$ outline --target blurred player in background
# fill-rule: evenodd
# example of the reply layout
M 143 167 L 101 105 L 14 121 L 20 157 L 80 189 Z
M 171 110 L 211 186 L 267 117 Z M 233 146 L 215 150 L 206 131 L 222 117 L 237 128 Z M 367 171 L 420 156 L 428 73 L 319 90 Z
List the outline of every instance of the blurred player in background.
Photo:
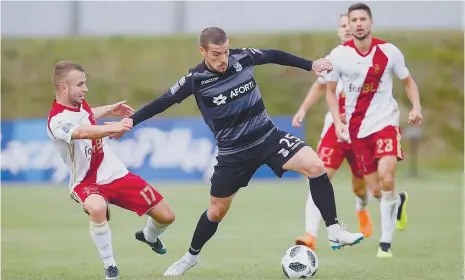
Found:
M 170 207 L 163 199 L 162 195 L 140 177 L 128 171 L 124 165 L 111 151 L 103 138 L 115 133 L 129 131 L 132 127 L 132 119 L 126 118 L 119 122 L 115 122 L 98 125 L 96 120 L 110 114 L 125 117 L 131 116 L 134 110 L 122 102 L 102 107 L 90 108 L 85 99 L 88 89 L 86 85 L 85 71 L 79 64 L 64 61 L 57 64 L 53 70 L 52 79 L 56 96 L 48 118 L 47 132 L 63 160 L 68 166 L 70 174 L 70 195 L 76 202 L 80 203 L 90 219 L 90 234 L 98 250 L 104 265 L 106 279 L 118 279 L 119 273 L 113 253 L 110 228 L 108 224 L 110 217 L 108 203 L 113 204 L 136 213 L 140 216 L 145 214 L 149 215 L 146 227 L 141 231 L 136 232 L 136 239 L 147 244 L 157 253 L 164 254 L 167 250 L 159 237 L 174 220 L 174 214 Z
M 181 275 L 198 263 L 200 251 L 206 243 L 216 232 L 219 224 L 229 210 L 234 197 L 239 189 L 248 185 L 251 178 L 259 167 L 266 163 L 279 178 L 288 170 L 297 172 L 309 178 L 310 191 L 327 227 L 329 243 L 334 249 L 360 242 L 364 234 L 347 232 L 339 225 L 333 189 L 322 162 L 314 151 L 302 140 L 284 131 L 279 130 L 266 112 L 260 91 L 253 74 L 255 66 L 272 63 L 300 68 L 320 75 L 322 71 L 332 69 L 327 60 L 321 59 L 313 62 L 279 50 L 245 49 L 230 49 L 226 33 L 221 28 L 213 27 L 204 29 L 200 37 L 200 51 L 205 60 L 180 79 L 164 94 L 141 109 L 132 116 L 135 125 L 162 112 L 171 106 L 182 101 L 193 94 L 205 121 L 215 135 L 218 148 L 217 162 L 211 179 L 210 202 L 208 209 L 200 216 L 188 252 L 165 272 L 165 276 Z
M 370 192 L 366 187 L 365 182 L 361 173 L 357 166 L 356 160 L 350 144 L 345 142 L 339 141 L 336 135 L 333 119 L 329 110 L 325 118 L 324 125 L 317 151 L 319 156 L 325 165 L 329 178 L 332 179 L 346 157 L 352 172 L 352 185 L 354 193 L 357 197 L 356 202 L 356 210 L 361 232 L 367 237 L 371 236 L 373 229 L 373 225 L 367 208 L 366 207 L 370 196 Z M 314 249 L 316 245 L 316 239 L 321 216 L 313 200 L 310 191 L 306 203 L 305 218 L 306 235 L 296 239 L 296 245 L 304 245 Z M 326 90 L 326 81 L 320 77 L 314 82 L 301 106 L 293 118 L 292 123 L 293 127 L 300 127 L 308 110 L 323 94 Z M 353 37 L 348 22 L 348 16 L 346 12 L 340 16 L 338 29 L 337 33 L 342 43 L 353 39 Z M 337 88 L 337 95 L 339 99 L 339 109 L 342 116 L 344 114 L 345 98 L 342 89 L 342 83 L 338 81 Z M 381 195 L 377 190 L 376 195 Z
M 399 125 L 399 108 L 392 92 L 393 83 L 392 72 L 403 82 L 408 97 L 413 105 L 408 117 L 408 122 L 414 124 L 421 124 L 422 118 L 418 87 L 407 69 L 402 52 L 394 45 L 372 37 L 371 30 L 373 23 L 371 9 L 365 4 L 359 3 L 350 6 L 348 11 L 349 23 L 354 39 L 335 48 L 330 55 L 330 59 L 333 63 L 333 69 L 327 76 L 327 102 L 333 116 L 337 135 L 339 139 L 351 142 L 360 170 L 364 173 L 364 178 L 369 186 L 380 185 L 382 195 L 380 205 L 382 228 L 382 233 L 377 256 L 381 258 L 392 257 L 391 246 L 394 228 L 400 231 L 404 230 L 407 225 L 406 205 L 408 200 L 407 192 L 396 193 L 395 186 L 395 174 L 397 162 L 404 158 L 400 143 L 401 137 Z M 343 82 L 343 91 L 346 96 L 346 117 L 349 126 L 347 128 L 341 120 L 336 93 L 338 80 Z

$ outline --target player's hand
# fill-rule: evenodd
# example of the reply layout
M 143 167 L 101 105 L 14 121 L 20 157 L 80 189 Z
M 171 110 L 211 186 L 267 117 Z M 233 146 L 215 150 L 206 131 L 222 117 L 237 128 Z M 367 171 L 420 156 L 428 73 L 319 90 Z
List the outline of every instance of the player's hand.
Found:
M 306 114 L 304 110 L 300 109 L 299 109 L 294 116 L 292 120 L 292 126 L 295 127 L 301 127 L 301 125 L 304 119 Z
M 127 126 L 131 128 L 133 127 L 133 119 L 125 117 L 126 118 L 124 118 L 119 122 L 122 123 Z
M 123 133 L 128 131 L 132 128 L 132 124 L 125 123 L 121 122 L 106 122 L 103 124 L 107 126 L 115 133 Z
M 116 116 L 129 117 L 133 115 L 135 111 L 134 109 L 129 106 L 130 105 L 125 104 L 127 100 L 124 100 L 111 105 L 111 114 L 115 115 Z
M 347 126 L 343 123 L 341 122 L 336 124 L 335 123 L 335 128 L 337 137 L 340 141 L 344 142 L 351 143 L 350 137 L 349 135 Z
M 130 130 L 133 126 L 133 120 L 129 118 L 125 118 L 118 122 L 106 122 L 103 124 L 113 126 L 112 129 L 115 132 L 108 137 L 111 139 L 119 140 L 124 134 L 126 132 Z
M 326 72 L 331 71 L 333 67 L 332 68 L 332 64 L 329 60 L 322 58 L 320 58 L 312 63 L 312 73 L 317 76 L 322 77 L 326 76 Z
M 410 111 L 408 119 L 408 123 L 411 124 L 417 125 L 421 124 L 422 120 L 422 117 L 421 108 L 415 108 L 415 107 Z
M 121 133 L 114 133 L 109 136 L 110 139 L 119 140 L 124 134 L 124 132 L 119 132 Z
M 133 120 L 130 118 L 123 118 L 121 121 L 117 122 L 104 122 L 104 125 L 110 125 L 116 128 L 120 129 L 124 128 L 128 130 L 123 130 L 126 131 L 130 130 L 133 126 Z M 121 132 L 123 131 L 119 131 L 117 132 Z

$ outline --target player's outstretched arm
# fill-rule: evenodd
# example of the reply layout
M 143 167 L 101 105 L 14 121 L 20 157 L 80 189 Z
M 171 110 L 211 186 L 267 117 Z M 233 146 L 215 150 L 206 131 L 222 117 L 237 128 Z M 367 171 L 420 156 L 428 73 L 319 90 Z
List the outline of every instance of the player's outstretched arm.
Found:
M 313 61 L 299 57 L 289 53 L 280 50 L 270 49 L 263 49 L 247 48 L 242 49 L 248 52 L 253 58 L 255 66 L 256 65 L 271 64 L 275 64 L 294 67 L 310 71 L 312 70 Z
M 322 96 L 325 91 L 326 87 L 325 84 L 320 81 L 315 81 L 309 90 L 306 97 L 298 110 L 295 115 L 293 119 L 292 124 L 294 127 L 300 127 L 307 112 L 312 105 Z
M 115 133 L 123 133 L 129 131 L 132 127 L 132 120 L 127 118 L 120 121 L 103 125 L 95 125 L 77 124 L 72 120 L 65 119 L 59 116 L 55 116 L 57 117 L 53 117 L 49 120 L 48 129 L 50 130 L 51 134 L 55 140 L 60 140 L 64 141 L 68 143 L 75 139 L 100 139 L 104 137 L 109 136 Z
M 133 118 L 134 126 L 146 120 L 151 118 L 156 115 L 163 112 L 170 107 L 177 103 L 181 103 L 185 99 L 193 93 L 192 86 L 192 80 L 190 72 L 188 75 L 184 76 L 179 80 L 166 92 L 161 96 L 150 103 L 144 106 L 131 116 L 131 120 Z
M 280 50 L 270 49 L 264 49 L 244 48 L 243 50 L 248 52 L 253 58 L 255 65 L 261 65 L 270 63 L 279 65 L 288 66 L 294 67 L 309 71 L 312 71 L 313 74 L 317 76 L 322 76 L 324 71 L 332 71 L 332 65 L 330 61 L 326 59 L 319 59 L 315 61 L 308 60 Z
M 135 110 L 128 105 L 126 104 L 126 100 L 118 102 L 117 103 L 98 107 L 92 108 L 91 109 L 96 119 L 99 119 L 109 115 L 125 117 L 129 117 L 133 115 L 135 111 Z
M 129 131 L 132 127 L 132 120 L 131 123 L 125 122 L 120 122 L 110 123 L 103 125 L 80 125 L 73 130 L 71 137 L 71 139 L 100 139 L 111 135 L 117 133 L 123 133 Z

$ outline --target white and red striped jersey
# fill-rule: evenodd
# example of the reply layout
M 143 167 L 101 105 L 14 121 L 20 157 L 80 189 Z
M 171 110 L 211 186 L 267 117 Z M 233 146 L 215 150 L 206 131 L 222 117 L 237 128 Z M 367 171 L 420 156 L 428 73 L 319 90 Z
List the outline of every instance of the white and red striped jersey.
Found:
M 364 138 L 390 125 L 399 126 L 399 108 L 392 91 L 393 85 L 392 72 L 400 79 L 404 79 L 409 76 L 409 72 L 405 64 L 404 57 L 401 51 L 394 45 L 375 38 L 372 38 L 372 44 L 367 54 L 363 55 L 357 49 L 353 40 L 349 41 L 344 44 L 337 47 L 329 54 L 329 59 L 333 65 L 333 70 L 325 76 L 325 80 L 333 82 L 342 81 L 343 87 L 343 91 L 346 97 L 346 116 L 349 126 L 350 134 L 359 138 Z
M 105 139 L 97 139 L 93 140 L 87 139 L 71 139 L 71 135 L 76 128 L 83 124 L 90 125 L 96 125 L 97 123 L 91 109 L 85 100 L 79 108 L 71 108 L 60 104 L 55 101 L 49 114 L 47 132 L 49 137 L 53 142 L 58 152 L 69 169 L 70 177 L 69 187 L 71 192 L 78 184 L 106 184 L 111 182 L 126 175 L 128 171 L 124 165 L 112 152 L 104 140 Z

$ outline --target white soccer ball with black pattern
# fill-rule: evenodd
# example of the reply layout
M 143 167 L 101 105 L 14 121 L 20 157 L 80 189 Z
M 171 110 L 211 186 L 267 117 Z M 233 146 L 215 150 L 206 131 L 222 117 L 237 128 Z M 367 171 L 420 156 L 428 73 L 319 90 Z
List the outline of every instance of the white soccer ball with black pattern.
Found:
M 317 255 L 309 248 L 305 246 L 301 245 L 297 245 L 289 248 L 285 253 L 282 259 L 281 263 L 283 272 L 285 276 L 292 279 L 305 278 L 309 278 L 314 276 L 317 271 L 319 264 Z

